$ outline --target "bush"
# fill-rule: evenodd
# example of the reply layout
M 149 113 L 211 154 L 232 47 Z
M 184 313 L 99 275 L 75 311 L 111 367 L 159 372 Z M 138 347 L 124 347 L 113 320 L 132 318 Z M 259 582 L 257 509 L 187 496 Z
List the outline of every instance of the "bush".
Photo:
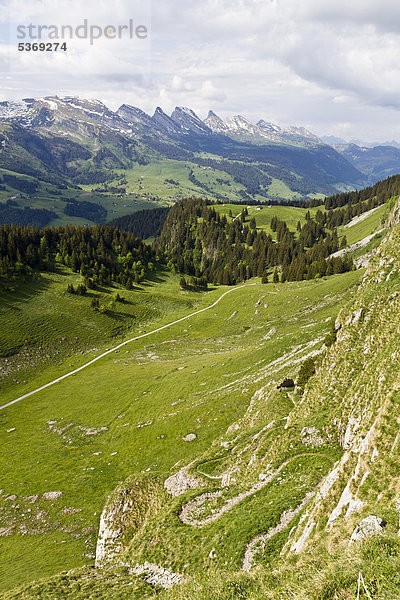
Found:
M 295 387 L 295 383 L 293 379 L 291 378 L 285 378 L 278 387 L 278 389 L 285 388 L 291 388 Z
M 315 358 L 308 358 L 302 365 L 299 372 L 297 380 L 297 385 L 303 388 L 308 381 L 314 374 L 316 369 L 315 366 Z
M 83 284 L 79 284 L 76 291 L 79 295 L 84 295 L 86 293 L 87 289 L 85 285 Z
M 331 319 L 330 328 L 330 330 L 326 337 L 325 336 L 324 343 L 327 348 L 328 347 L 332 346 L 336 341 L 337 337 L 337 332 L 334 319 Z
M 93 310 L 98 310 L 100 307 L 98 298 L 92 298 L 91 302 L 90 303 L 91 308 L 95 309 Z

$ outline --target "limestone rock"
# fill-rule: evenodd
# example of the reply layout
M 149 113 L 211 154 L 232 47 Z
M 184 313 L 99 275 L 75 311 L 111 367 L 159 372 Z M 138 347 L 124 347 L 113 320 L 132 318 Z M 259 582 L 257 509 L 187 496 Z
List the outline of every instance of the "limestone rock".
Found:
M 318 429 L 314 427 L 304 427 L 301 432 L 301 437 L 302 443 L 312 447 L 316 447 L 324 445 L 324 439 L 318 434 L 320 433 Z
M 59 499 L 62 495 L 62 492 L 60 491 L 55 491 L 53 492 L 48 492 L 44 493 L 42 497 L 43 497 L 44 500 L 55 500 Z
M 365 538 L 370 537 L 374 535 L 381 535 L 386 524 L 384 520 L 374 515 L 371 515 L 362 520 L 359 524 L 354 530 L 350 540 L 350 545 L 354 542 L 358 542 Z
M 164 483 L 164 487 L 168 493 L 175 497 L 180 495 L 190 489 L 194 489 L 199 488 L 201 484 L 200 480 L 192 476 L 187 472 L 185 468 L 182 468 L 179 472 L 173 475 L 166 479 Z
M 144 564 L 138 564 L 128 570 L 130 573 L 136 575 L 142 575 L 147 582 L 152 585 L 161 587 L 165 589 L 169 589 L 175 585 L 180 584 L 183 580 L 183 575 L 176 573 L 174 573 L 168 569 L 146 561 Z

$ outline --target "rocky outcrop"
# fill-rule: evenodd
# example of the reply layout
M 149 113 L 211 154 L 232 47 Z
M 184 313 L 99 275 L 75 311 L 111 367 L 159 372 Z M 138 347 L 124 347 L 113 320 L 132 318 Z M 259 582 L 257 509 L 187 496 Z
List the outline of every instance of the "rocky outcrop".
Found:
M 398 335 L 400 307 L 399 277 L 400 253 L 400 226 L 396 225 L 388 234 L 378 249 L 354 297 L 342 310 L 336 323 L 337 341 L 327 350 L 321 366 L 306 388 L 303 401 L 295 413 L 297 420 L 310 420 L 319 411 L 326 413 L 318 428 L 343 447 L 344 453 L 326 479 L 308 512 L 291 535 L 290 550 L 295 553 L 303 552 L 312 543 L 324 539 L 327 545 L 341 543 L 344 549 L 348 544 L 375 533 L 382 533 L 383 522 L 379 517 L 367 517 L 354 530 L 354 517 L 360 511 L 379 514 L 382 498 L 391 504 L 398 497 L 399 489 L 393 464 L 398 438 L 398 411 L 396 397 L 400 384 L 398 365 Z M 391 224 L 400 221 L 400 203 L 392 213 Z
M 101 515 L 96 550 L 96 559 L 95 563 L 97 567 L 101 566 L 111 561 L 116 558 L 120 552 L 122 547 L 123 523 L 124 516 L 132 507 L 132 499 L 127 489 L 117 489 L 116 491 L 108 501 Z
M 350 544 L 360 541 L 368 537 L 375 535 L 382 535 L 386 522 L 382 519 L 374 515 L 371 515 L 362 520 L 359 524 L 355 529 L 352 535 L 350 540 Z
M 301 437 L 302 443 L 311 447 L 318 447 L 324 445 L 325 441 L 321 436 L 317 428 L 313 427 L 304 427 L 301 433 Z
M 164 483 L 164 487 L 168 493 L 175 497 L 176 497 L 184 493 L 190 489 L 196 489 L 202 485 L 201 480 L 192 476 L 187 472 L 186 468 L 182 468 L 180 471 L 166 479 Z
M 287 510 L 282 514 L 279 522 L 276 526 L 269 529 L 265 534 L 261 534 L 255 537 L 246 547 L 245 553 L 242 565 L 242 570 L 247 572 L 251 570 L 254 564 L 254 560 L 256 553 L 264 550 L 267 541 L 273 536 L 287 528 L 291 521 L 297 516 L 310 500 L 315 493 L 311 490 L 296 508 Z
M 144 580 L 151 585 L 158 586 L 165 589 L 169 589 L 178 584 L 182 583 L 183 577 L 181 574 L 175 573 L 168 569 L 146 561 L 144 564 L 138 564 L 129 569 L 129 573 L 135 575 L 143 575 Z

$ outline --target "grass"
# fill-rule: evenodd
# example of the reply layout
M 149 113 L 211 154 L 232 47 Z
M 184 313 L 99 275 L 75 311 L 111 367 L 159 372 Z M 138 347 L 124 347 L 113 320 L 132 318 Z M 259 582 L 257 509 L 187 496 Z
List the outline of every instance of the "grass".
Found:
M 61 197 L 52 193 L 58 189 L 51 184 L 40 181 L 38 191 L 31 196 L 20 193 L 9 187 L 4 191 L 0 190 L 0 202 L 4 202 L 15 196 L 19 207 L 29 207 L 52 210 L 58 215 L 50 224 L 56 226 L 68 224 L 79 225 L 91 223 L 88 219 L 77 217 L 69 217 L 64 214 L 65 198 L 88 201 L 102 205 L 108 212 L 107 221 L 141 210 L 170 205 L 179 199 L 194 196 L 206 196 L 212 199 L 224 199 L 228 202 L 242 201 L 241 193 L 245 191 L 245 187 L 233 179 L 231 175 L 219 170 L 199 166 L 193 163 L 164 158 L 152 157 L 151 163 L 144 165 L 134 163 L 133 167 L 122 171 L 115 171 L 120 175 L 124 175 L 128 183 L 123 185 L 127 194 L 121 195 L 96 191 L 101 188 L 101 184 L 80 185 L 81 191 L 73 189 L 63 189 Z M 272 199 L 276 196 L 292 199 L 297 196 L 281 180 L 273 179 L 268 192 Z M 28 180 L 36 181 L 34 178 L 0 168 L 0 173 L 9 173 Z M 192 170 L 196 179 L 201 185 L 189 181 L 190 170 Z M 254 200 L 264 203 L 268 201 L 266 197 L 255 195 Z M 290 209 L 287 209 L 287 218 L 291 220 Z M 170 181 L 176 181 L 176 185 Z
M 163 600 L 265 600 L 355 600 L 360 571 L 373 600 L 393 600 L 398 597 L 400 556 L 396 500 L 399 495 L 398 474 L 400 455 L 397 421 L 400 403 L 398 370 L 399 234 L 398 228 L 379 250 L 370 273 L 356 272 L 308 282 L 247 286 L 226 296 L 216 307 L 145 340 L 131 343 L 123 353 L 113 354 L 57 387 L 51 388 L 0 415 L 0 430 L 5 458 L 13 451 L 14 462 L 0 462 L 5 493 L 0 496 L 0 518 L 26 530 L 0 539 L 3 559 L 0 575 L 5 580 L 1 600 L 67 598 L 159 598 Z M 90 571 L 90 561 L 99 514 L 108 496 L 118 486 L 118 493 L 111 494 L 111 506 L 129 493 L 132 504 L 127 521 L 115 519 L 122 530 L 123 550 L 118 559 L 133 564 L 147 560 L 184 574 L 185 582 L 169 591 L 153 590 L 121 568 Z M 298 540 L 307 521 L 304 510 L 255 554 L 255 568 L 249 573 L 239 572 L 247 542 L 279 523 L 285 511 L 295 508 L 344 453 L 340 444 L 349 418 L 362 416 L 348 460 L 343 462 L 340 477 L 325 497 L 306 506 L 317 523 L 302 555 L 280 554 L 288 539 Z M 294 390 L 277 390 L 277 386 L 286 376 L 295 378 L 306 357 L 321 350 L 322 341 L 340 307 L 338 341 L 319 357 L 317 373 L 310 379 L 304 396 Z M 228 511 L 201 528 L 181 523 L 180 510 L 202 493 L 217 491 L 222 495 L 201 505 L 195 518 L 217 515 L 216 510 L 228 505 Z M 164 479 L 185 465 L 204 485 L 174 498 L 165 492 Z M 383 534 L 349 547 L 349 536 L 361 519 L 374 513 L 387 521 Z M 346 507 L 333 529 L 324 528 L 348 481 L 352 492 L 366 504 L 345 518 Z M 77 569 L 8 591 L 8 587 L 60 570 L 60 556 L 52 558 L 51 548 L 62 546 L 63 569 Z M 276 473 L 266 485 L 230 507 L 227 502 L 259 481 L 267 473 Z M 303 435 L 304 427 L 315 428 L 323 440 L 313 447 Z M 198 307 L 210 303 L 224 288 L 198 295 Z M 359 454 L 360 443 L 373 424 L 374 430 L 367 450 Z M 49 504 L 42 492 L 60 489 L 64 495 Z M 43 521 L 33 524 L 29 510 L 49 513 Z M 88 427 L 108 427 L 92 436 L 86 436 Z M 182 440 L 188 432 L 197 434 L 193 442 Z M 39 497 L 32 505 L 27 494 L 35 491 Z M 33 526 L 47 529 L 41 536 L 32 531 Z M 230 480 L 226 487 L 220 479 L 229 473 Z M 74 514 L 64 507 L 83 509 Z M 6 500 L 13 491 L 18 498 Z M 362 274 L 363 283 L 355 289 Z
M 149 274 L 152 279 L 130 291 L 117 287 L 98 290 L 90 290 L 83 296 L 67 294 L 67 284 L 79 285 L 83 278 L 60 265 L 56 273 L 42 273 L 39 281 L 29 282 L 16 282 L 8 292 L 3 291 L 0 298 L 0 319 L 5 326 L 1 328 L 0 339 L 0 363 L 7 372 L 18 365 L 18 378 L 28 379 L 28 372 L 37 369 L 38 365 L 44 365 L 52 357 L 54 364 L 60 364 L 68 355 L 73 355 L 75 360 L 82 354 L 90 353 L 104 346 L 108 340 L 120 340 L 150 323 L 170 314 L 177 314 L 181 311 L 187 311 L 199 302 L 199 295 L 191 292 L 179 293 L 179 277 L 160 271 Z M 106 307 L 105 313 L 96 312 L 89 306 L 92 298 L 98 298 L 100 304 Z M 126 301 L 119 303 L 112 300 L 118 292 Z M 7 385 L 7 381 L 3 379 L 3 385 Z
M 223 434 L 231 424 L 244 416 L 252 396 L 260 384 L 253 380 L 255 364 L 266 382 L 271 378 L 264 370 L 269 363 L 293 347 L 324 336 L 329 326 L 328 319 L 337 313 L 337 303 L 358 280 L 359 273 L 353 272 L 325 280 L 279 285 L 249 286 L 231 293 L 213 309 L 143 340 L 131 343 L 124 349 L 103 359 L 88 369 L 0 413 L 0 429 L 3 440 L 0 463 L 3 493 L 0 504 L 6 511 L 3 523 L 12 523 L 12 535 L 0 538 L 1 555 L 0 578 L 4 589 L 57 572 L 61 567 L 69 569 L 92 563 L 99 517 L 107 497 L 120 482 L 135 473 L 147 472 L 163 480 L 178 464 L 186 464 L 207 451 L 214 440 Z M 63 327 L 70 328 L 68 336 L 83 338 L 88 345 L 96 343 L 99 353 L 114 335 L 116 342 L 145 322 L 154 327 L 213 302 L 225 288 L 199 294 L 177 291 L 177 279 L 172 275 L 157 287 L 129 294 L 130 305 L 124 308 L 126 312 L 116 326 L 114 317 L 86 312 L 86 299 L 65 297 L 60 291 L 73 275 L 58 274 L 45 276 L 46 285 L 29 299 L 21 297 L 18 309 L 25 311 L 25 317 L 15 316 L 10 306 L 4 308 L 17 329 L 32 317 L 28 335 L 34 339 L 42 315 L 44 332 L 55 340 L 60 336 L 59 312 L 70 308 Z M 77 353 L 68 357 L 62 355 L 58 363 L 51 358 L 30 373 L 27 383 L 10 382 L 1 395 L 4 403 L 50 380 L 91 358 Z M 48 491 L 63 491 L 59 500 L 49 503 L 41 496 Z M 45 531 L 40 535 L 34 516 L 44 510 L 46 514 L 39 523 Z M 196 441 L 189 443 L 182 439 L 189 431 L 196 434 Z M 227 559 L 237 543 L 237 538 L 230 538 Z M 267 342 L 264 338 L 266 330 L 277 330 Z M 31 505 L 26 498 L 35 495 L 40 497 Z M 97 433 L 88 436 L 88 428 L 98 429 Z M 261 296 L 265 297 L 259 308 L 254 308 Z M 15 502 L 6 498 L 17 495 Z M 237 310 L 237 317 L 228 319 Z

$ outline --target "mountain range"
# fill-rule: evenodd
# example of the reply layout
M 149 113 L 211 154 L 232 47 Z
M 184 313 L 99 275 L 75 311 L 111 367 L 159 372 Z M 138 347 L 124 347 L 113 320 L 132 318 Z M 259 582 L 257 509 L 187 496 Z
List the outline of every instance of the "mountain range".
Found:
M 329 145 L 303 127 L 282 127 L 262 119 L 255 124 L 239 114 L 223 119 L 210 110 L 206 119 L 201 120 L 191 108 L 176 107 L 169 116 L 158 106 L 152 116 L 137 107 L 125 103 L 114 111 L 100 101 L 74 97 L 50 97 L 36 99 L 26 98 L 20 102 L 0 102 L 0 222 L 31 222 L 37 224 L 62 224 L 68 222 L 81 223 L 107 221 L 146 208 L 169 205 L 182 198 L 204 196 L 217 200 L 236 202 L 277 202 L 290 200 L 297 201 L 362 187 L 400 171 L 400 150 L 393 147 L 366 149 L 351 145 Z
M 61 125 L 72 125 L 69 121 L 80 113 L 90 120 L 123 134 L 146 131 L 148 133 L 156 131 L 165 135 L 178 137 L 191 135 L 210 136 L 221 135 L 241 141 L 251 140 L 266 143 L 273 143 L 303 146 L 325 145 L 318 137 L 302 127 L 292 127 L 284 128 L 262 119 L 255 125 L 241 115 L 230 116 L 224 120 L 210 110 L 207 118 L 203 121 L 189 108 L 177 106 L 169 117 L 161 108 L 157 107 L 153 115 L 149 115 L 139 108 L 124 104 L 115 112 L 108 109 L 101 101 L 70 97 L 49 97 L 41 99 L 26 98 L 20 102 L 0 102 L 0 120 L 12 122 L 22 126 L 31 128 Z
M 361 147 L 368 148 L 372 148 L 380 146 L 387 146 L 394 147 L 400 149 L 400 143 L 395 140 L 387 140 L 383 142 L 367 142 L 359 139 L 355 139 L 347 140 L 343 138 L 332 135 L 326 136 L 321 136 L 321 140 L 325 143 L 332 146 L 353 144 Z
M 206 195 L 214 199 L 235 201 L 252 200 L 259 202 L 297 199 L 349 189 L 362 185 L 365 176 L 335 150 L 304 129 L 294 127 L 285 129 L 262 120 L 255 125 L 240 115 L 222 120 L 212 111 L 203 122 L 190 108 L 178 107 L 168 116 L 159 106 L 151 117 L 140 109 L 126 104 L 113 111 L 99 101 L 72 97 L 48 97 L 40 99 L 25 99 L 21 102 L 4 102 L 0 104 L 0 168 L 18 177 L 27 176 L 37 188 L 36 198 L 44 202 L 54 190 L 49 185 L 62 185 L 79 201 L 79 191 L 90 197 L 110 210 L 104 198 L 107 189 L 115 188 L 114 199 L 120 193 L 129 202 L 126 211 L 122 205 L 116 208 L 117 215 L 130 213 L 135 202 L 142 209 L 144 202 L 171 203 L 182 197 Z M 5 201 L 12 192 L 6 182 Z M 57 205 L 56 212 L 61 218 Z

